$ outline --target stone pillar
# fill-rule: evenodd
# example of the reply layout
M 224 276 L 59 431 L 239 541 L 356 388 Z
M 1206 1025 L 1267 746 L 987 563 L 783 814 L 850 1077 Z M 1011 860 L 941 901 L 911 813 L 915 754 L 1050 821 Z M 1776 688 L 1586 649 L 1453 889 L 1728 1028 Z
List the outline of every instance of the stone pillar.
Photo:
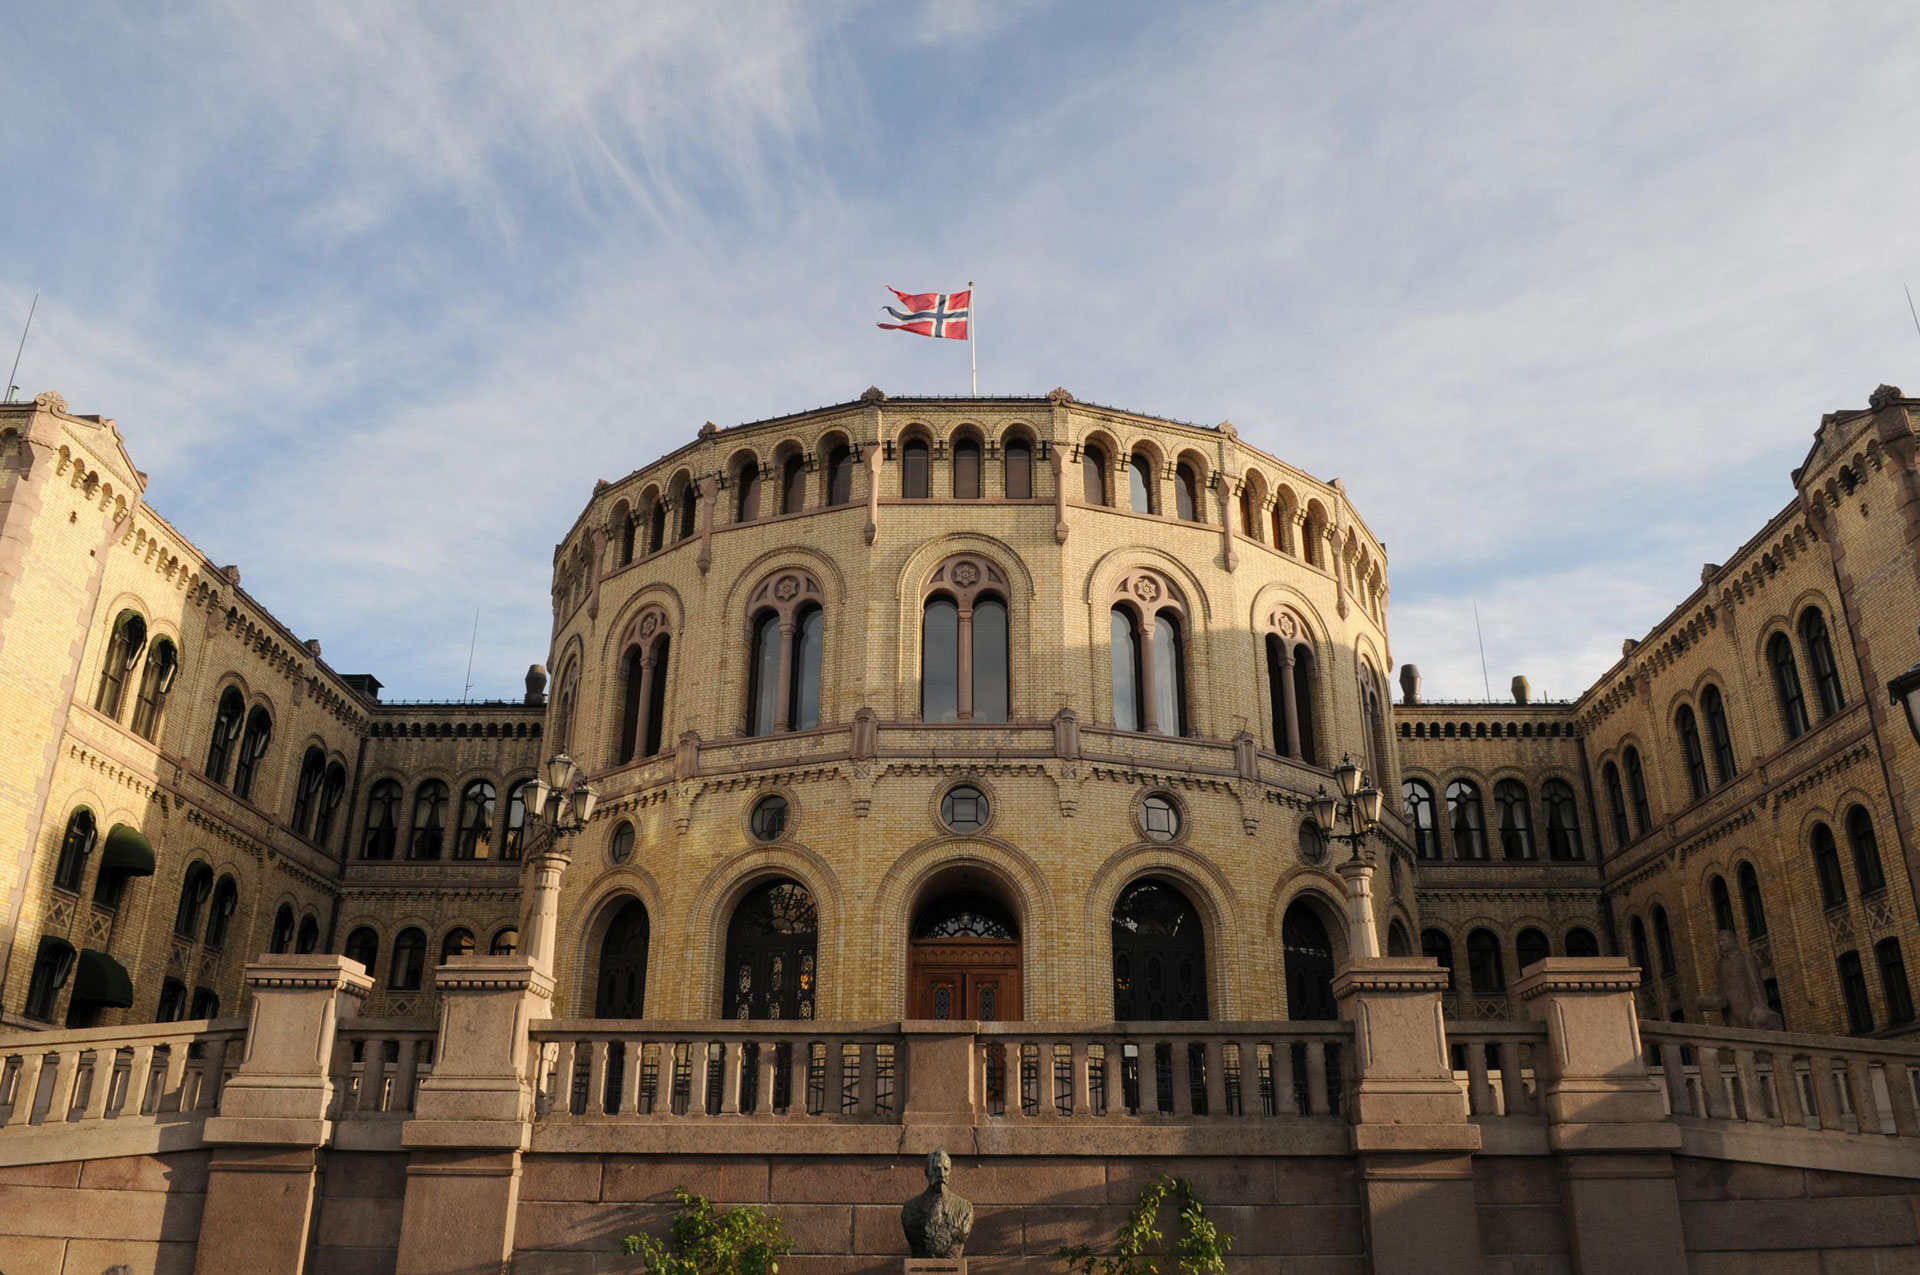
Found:
M 1349 950 L 1354 959 L 1367 959 L 1380 957 L 1380 951 L 1371 893 L 1371 880 L 1374 870 L 1373 864 L 1365 859 L 1351 858 L 1337 866 L 1336 871 L 1345 881 L 1347 893 Z
M 1548 1045 L 1534 1053 L 1536 1081 L 1549 1125 L 1549 1148 L 1558 1156 L 1574 1269 L 1587 1275 L 1621 1272 L 1682 1275 L 1687 1268 L 1672 1157 L 1680 1144 L 1679 1128 L 1668 1119 L 1659 1089 L 1646 1072 L 1633 995 L 1640 974 L 1626 959 L 1549 957 L 1515 986 L 1530 1019 L 1548 1024 Z
M 1362 1176 L 1366 1244 L 1374 1272 L 1471 1272 L 1482 1270 L 1472 1160 L 1481 1143 L 1479 1128 L 1469 1122 L 1465 1097 L 1454 1078 L 1447 1052 L 1440 1001 L 1448 976 L 1431 958 L 1357 958 L 1333 980 L 1342 1018 L 1354 1024 L 1352 1137 Z
M 910 1020 L 901 1023 L 906 1057 L 906 1101 L 902 1113 L 902 1152 L 916 1156 L 936 1149 L 952 1150 L 974 1146 L 976 1117 L 974 1104 L 980 1060 L 976 1050 L 980 1040 L 974 1033 L 975 1023 Z
M 550 1016 L 553 983 L 533 961 L 516 955 L 455 958 L 435 971 L 441 1014 L 435 1070 L 417 1089 L 414 1117 L 403 1127 L 402 1143 L 410 1152 L 396 1275 L 466 1275 L 503 1270 L 512 1253 L 522 1153 L 527 1144 L 534 1112 L 534 1059 L 528 1033 L 533 1021 Z
M 522 950 L 540 972 L 548 979 L 552 978 L 558 923 L 558 909 L 562 878 L 571 860 L 571 847 L 567 836 L 557 834 L 549 827 L 546 838 L 529 858 L 533 876 L 526 921 L 522 934 Z M 554 801 L 565 800 L 564 794 L 555 794 Z
M 235 1275 L 270 1270 L 297 1274 L 304 1270 L 317 1178 L 317 1150 L 330 1140 L 333 1087 L 329 1071 L 338 1020 L 356 1013 L 373 982 L 358 963 L 337 955 L 274 955 L 248 965 L 244 976 L 253 996 L 251 1020 L 239 1069 L 222 1091 L 218 1115 L 207 1120 L 203 1134 L 212 1151 L 201 1231 L 194 1268 L 196 1275 Z

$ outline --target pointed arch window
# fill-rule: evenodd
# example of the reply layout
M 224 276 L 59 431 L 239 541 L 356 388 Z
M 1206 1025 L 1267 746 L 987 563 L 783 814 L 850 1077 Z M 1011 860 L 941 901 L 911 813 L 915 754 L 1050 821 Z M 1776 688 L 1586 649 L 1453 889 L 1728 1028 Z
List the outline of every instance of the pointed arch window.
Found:
M 1785 633 L 1776 633 L 1767 646 L 1768 655 L 1785 731 L 1789 740 L 1796 739 L 1809 729 L 1810 725 L 1792 644 Z
M 96 710 L 109 717 L 119 718 L 126 679 L 137 663 L 147 641 L 146 621 L 138 613 L 128 610 L 120 613 L 115 622 L 102 666 L 102 671 L 94 706 Z
M 998 566 L 986 559 L 969 555 L 947 560 L 934 570 L 927 584 L 922 616 L 921 677 L 922 720 L 931 722 L 952 721 L 1006 722 L 1010 716 L 1010 627 L 1006 597 L 1008 582 Z
M 1103 449 L 1095 444 L 1088 444 L 1081 451 L 1081 465 L 1083 481 L 1083 498 L 1086 504 L 1103 506 L 1107 505 L 1107 458 Z
M 449 799 L 449 789 L 446 783 L 437 779 L 429 779 L 418 786 L 414 800 L 412 825 L 406 858 L 413 860 L 438 860 L 442 854 Z
M 1828 910 L 1842 906 L 1847 902 L 1847 892 L 1834 835 L 1826 823 L 1816 823 L 1810 835 L 1810 847 L 1824 905 Z
M 760 465 L 756 458 L 750 456 L 738 463 L 735 473 L 736 491 L 735 522 L 742 523 L 754 521 L 760 516 L 762 481 Z
M 87 870 L 88 861 L 97 843 L 98 833 L 96 820 L 90 810 L 83 807 L 74 810 L 70 816 L 62 841 L 60 854 L 57 861 L 53 884 L 58 889 L 78 893 Z
M 1015 436 L 1006 441 L 1003 461 L 1005 496 L 1009 499 L 1030 499 L 1033 494 L 1032 446 L 1025 437 Z
M 184 879 L 177 908 L 174 932 L 176 937 L 192 940 L 198 936 L 201 913 L 211 894 L 214 880 L 212 870 L 204 863 L 196 862 L 189 867 Z
M 245 731 L 241 740 L 234 773 L 233 792 L 242 799 L 250 799 L 259 767 L 271 740 L 272 728 L 271 718 L 265 707 L 255 706 L 248 715 Z
M 373 785 L 369 794 L 367 814 L 360 858 L 368 860 L 390 860 L 395 858 L 401 798 L 401 786 L 396 779 L 383 779 Z
M 1809 607 L 1801 616 L 1799 630 L 1814 676 L 1817 697 L 1823 720 L 1844 708 L 1844 694 L 1827 624 L 1819 607 Z
M 1710 906 L 1714 917 L 1716 929 L 1737 933 L 1730 889 L 1722 876 L 1716 874 L 1709 879 Z
M 150 741 L 154 739 L 165 702 L 178 670 L 179 662 L 177 649 L 172 641 L 161 637 L 151 643 L 143 671 L 132 718 L 132 727 L 136 734 Z
M 241 732 L 245 716 L 245 702 L 238 688 L 230 687 L 222 694 L 213 728 L 205 770 L 205 774 L 216 783 L 224 784 L 235 743 Z
M 1650 831 L 1653 823 L 1642 761 L 1638 749 L 1630 745 L 1623 751 L 1623 761 L 1633 808 L 1637 835 L 1644 836 Z
M 1546 824 L 1550 859 L 1558 861 L 1571 861 L 1585 858 L 1581 839 L 1577 804 L 1572 786 L 1563 779 L 1550 779 L 1542 787 L 1542 797 L 1546 815 Z
M 967 434 L 955 440 L 952 452 L 952 477 L 953 497 L 960 499 L 978 499 L 983 495 L 981 446 L 977 438 Z
M 1181 520 L 1193 522 L 1204 522 L 1203 509 L 1199 493 L 1199 479 L 1196 471 L 1190 463 L 1183 461 L 1176 464 L 1175 477 L 1177 515 Z
M 204 938 L 205 947 L 218 952 L 224 947 L 230 930 L 232 918 L 237 909 L 238 891 L 235 879 L 230 875 L 222 875 L 212 893 L 210 910 Z
M 1510 860 L 1530 860 L 1537 857 L 1531 822 L 1529 797 L 1524 785 L 1515 779 L 1502 779 L 1495 784 L 1494 795 L 1499 812 L 1500 839 L 1504 858 Z
M 1736 776 L 1737 768 L 1723 696 L 1718 687 L 1710 685 L 1701 692 L 1701 708 L 1706 720 L 1718 780 L 1724 784 Z
M 291 822 L 293 831 L 302 836 L 306 836 L 311 822 L 317 810 L 326 775 L 326 758 L 319 747 L 310 747 L 305 754 L 296 784 L 296 792 Z
M 930 446 L 924 438 L 915 437 L 904 441 L 901 450 L 900 497 L 908 499 L 927 499 L 930 495 Z
M 1463 860 L 1484 860 L 1488 857 L 1480 790 L 1471 780 L 1457 779 L 1447 784 L 1446 800 L 1455 858 Z
M 490 849 L 497 799 L 496 788 L 489 780 L 479 779 L 467 784 L 462 794 L 458 833 L 454 850 L 454 858 L 467 859 L 483 857 L 483 852 Z
M 795 453 L 787 457 L 782 466 L 782 479 L 780 511 L 783 515 L 803 512 L 805 505 L 806 475 L 807 463 L 802 455 Z
M 1633 842 L 1630 829 L 1625 796 L 1619 769 L 1616 763 L 1608 761 L 1603 768 L 1603 783 L 1607 793 L 1616 844 L 1616 848 L 1624 848 Z
M 835 443 L 828 453 L 827 503 L 831 508 L 848 504 L 852 501 L 852 483 L 854 459 L 851 447 L 844 443 Z
M 1676 715 L 1676 729 L 1681 741 L 1693 796 L 1697 800 L 1707 796 L 1711 787 L 1704 750 L 1696 716 L 1691 706 L 1682 705 Z
M 1886 889 L 1886 881 L 1876 835 L 1871 817 L 1863 806 L 1855 805 L 1848 812 L 1846 823 L 1860 893 L 1865 897 Z
M 1742 907 L 1745 916 L 1749 941 L 1758 940 L 1767 934 L 1767 925 L 1763 898 L 1756 870 L 1750 862 L 1743 862 L 1738 865 L 1736 876 Z
M 1433 861 L 1441 858 L 1436 821 L 1435 797 L 1431 787 L 1422 780 L 1410 778 L 1403 782 L 1403 800 L 1417 855 L 1420 860 Z
M 1133 512 L 1147 514 L 1155 513 L 1153 465 L 1145 453 L 1135 452 L 1131 457 L 1128 465 L 1130 506 Z

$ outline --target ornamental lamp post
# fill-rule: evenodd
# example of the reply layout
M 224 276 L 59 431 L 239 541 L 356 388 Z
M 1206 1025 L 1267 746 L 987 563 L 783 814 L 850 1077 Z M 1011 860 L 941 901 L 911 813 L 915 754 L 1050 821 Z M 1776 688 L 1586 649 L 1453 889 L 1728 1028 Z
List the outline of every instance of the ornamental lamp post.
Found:
M 1896 677 L 1887 685 L 1892 701 L 1903 708 L 1909 729 L 1916 742 L 1920 744 L 1920 664 L 1916 664 L 1906 672 Z
M 529 786 L 528 818 L 547 827 L 548 837 L 534 840 L 537 848 L 529 857 L 535 873 L 528 920 L 524 932 L 526 953 L 539 971 L 552 977 L 561 879 L 571 860 L 570 837 L 585 829 L 596 808 L 599 794 L 573 760 L 563 752 L 552 756 Z
M 1371 879 L 1374 869 L 1371 854 L 1364 850 L 1369 835 L 1378 822 L 1382 808 L 1382 794 L 1348 756 L 1343 756 L 1342 762 L 1333 773 L 1342 797 L 1336 799 L 1322 787 L 1313 804 L 1313 819 L 1325 840 L 1346 842 L 1351 847 L 1350 857 L 1335 869 L 1346 882 L 1350 947 L 1355 958 L 1372 958 L 1381 955 L 1371 900 Z M 1337 831 L 1342 814 L 1351 830 L 1345 834 Z

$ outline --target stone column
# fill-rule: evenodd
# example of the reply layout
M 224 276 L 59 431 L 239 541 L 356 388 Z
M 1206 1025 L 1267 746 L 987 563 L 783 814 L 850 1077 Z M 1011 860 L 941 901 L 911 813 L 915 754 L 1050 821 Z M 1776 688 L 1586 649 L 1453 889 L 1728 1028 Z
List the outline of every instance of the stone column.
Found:
M 1548 1024 L 1548 1046 L 1534 1049 L 1536 1082 L 1549 1125 L 1549 1147 L 1558 1157 L 1574 1270 L 1589 1275 L 1622 1272 L 1681 1275 L 1688 1269 L 1671 1154 L 1680 1147 L 1680 1129 L 1667 1118 L 1660 1090 L 1646 1072 L 1633 995 L 1640 974 L 1625 958 L 1547 958 L 1519 981 L 1515 990 L 1530 1019 Z
M 974 714 L 972 690 L 973 672 L 973 637 L 972 628 L 973 610 L 970 602 L 957 608 L 956 635 L 956 692 L 957 720 L 972 721 Z
M 903 1021 L 907 1097 L 902 1113 L 902 1152 L 915 1155 L 941 1149 L 950 1151 L 974 1145 L 976 1117 L 975 1103 L 980 1038 L 975 1035 L 973 1022 Z
M 337 955 L 274 955 L 248 965 L 244 977 L 253 994 L 252 1014 L 240 1068 L 222 1090 L 219 1114 L 205 1122 L 204 1139 L 212 1148 L 201 1232 L 194 1268 L 196 1275 L 243 1275 L 270 1270 L 297 1274 L 304 1270 L 317 1178 L 317 1150 L 330 1140 L 333 1087 L 329 1071 L 338 1020 L 356 1013 L 373 982 L 358 963 Z
M 1283 745 L 1286 756 L 1296 760 L 1303 760 L 1299 723 L 1295 671 L 1296 650 L 1292 640 L 1283 637 L 1281 641 L 1282 657 L 1281 663 L 1282 699 L 1285 739 Z
M 777 627 L 780 643 L 779 659 L 776 683 L 776 697 L 774 729 L 775 733 L 783 733 L 790 728 L 789 702 L 792 690 L 794 655 L 794 640 L 797 627 L 791 615 L 783 615 L 779 621 Z
M 632 760 L 647 756 L 647 740 L 654 728 L 651 718 L 652 700 L 652 686 L 655 673 L 657 643 L 649 643 L 642 656 L 641 678 L 637 693 L 636 710 L 634 715 L 635 733 L 632 757 L 624 760 Z
M 550 980 L 552 976 L 558 925 L 558 907 L 562 878 L 571 860 L 571 847 L 567 836 L 558 834 L 549 827 L 545 840 L 529 858 L 534 880 L 528 907 L 527 921 L 522 932 L 522 950 L 540 972 Z M 564 794 L 555 794 L 553 801 L 565 800 Z
M 1440 999 L 1448 977 L 1430 957 L 1355 958 L 1333 981 L 1341 1017 L 1355 1025 L 1351 1138 L 1361 1169 L 1367 1247 L 1373 1271 L 1472 1272 L 1482 1268 L 1471 1156 L 1481 1146 L 1480 1129 L 1469 1122 L 1465 1097 L 1455 1080 L 1448 1057 Z
M 533 1116 L 536 1060 L 529 1045 L 531 1023 L 550 1016 L 553 983 L 533 961 L 517 956 L 456 957 L 434 972 L 442 1011 L 434 1071 L 417 1090 L 414 1116 L 402 1130 L 402 1143 L 410 1152 L 396 1275 L 466 1275 L 503 1270 L 512 1254 L 522 1152 L 527 1145 Z M 564 1089 L 570 1078 L 555 1081 Z
M 1373 864 L 1365 859 L 1350 858 L 1335 868 L 1345 882 L 1347 893 L 1349 943 L 1351 956 L 1357 959 L 1379 957 L 1380 952 L 1371 894 L 1371 880 L 1374 870 Z

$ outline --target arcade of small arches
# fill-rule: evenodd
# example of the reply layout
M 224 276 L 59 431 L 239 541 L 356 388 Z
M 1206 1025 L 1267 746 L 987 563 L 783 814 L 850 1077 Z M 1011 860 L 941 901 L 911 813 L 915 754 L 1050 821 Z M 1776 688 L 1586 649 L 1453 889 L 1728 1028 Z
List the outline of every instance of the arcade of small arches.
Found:
M 1532 794 L 1524 781 L 1510 776 L 1496 780 L 1491 789 L 1496 813 L 1490 823 L 1480 780 L 1462 774 L 1444 783 L 1444 827 L 1433 781 L 1413 774 L 1402 781 L 1403 802 L 1416 857 L 1424 861 L 1487 861 L 1496 838 L 1502 860 L 1529 861 L 1545 857 L 1551 861 L 1576 862 L 1586 858 L 1574 788 L 1568 779 L 1551 777 L 1540 785 L 1539 808 L 1543 818 L 1536 824 Z

